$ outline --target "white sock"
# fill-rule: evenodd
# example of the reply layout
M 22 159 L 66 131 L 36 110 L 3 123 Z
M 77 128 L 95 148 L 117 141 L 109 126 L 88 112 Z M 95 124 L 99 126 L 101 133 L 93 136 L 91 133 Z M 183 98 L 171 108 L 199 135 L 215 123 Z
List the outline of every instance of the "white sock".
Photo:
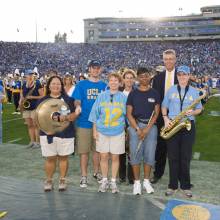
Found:
M 108 181 L 107 177 L 103 177 L 102 180 L 103 182 Z
M 111 181 L 112 182 L 116 182 L 116 179 L 112 178 Z
M 135 180 L 134 183 L 140 184 L 140 180 Z
M 149 182 L 149 179 L 144 179 L 144 182 Z

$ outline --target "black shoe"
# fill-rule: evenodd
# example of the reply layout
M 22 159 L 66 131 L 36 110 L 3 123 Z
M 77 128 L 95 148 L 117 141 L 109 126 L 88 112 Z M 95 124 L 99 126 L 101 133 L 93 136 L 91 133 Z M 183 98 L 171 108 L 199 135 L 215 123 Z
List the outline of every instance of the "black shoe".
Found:
M 158 177 L 154 176 L 154 177 L 150 179 L 150 183 L 155 184 L 160 180 L 160 177 Z
M 122 183 L 126 182 L 126 178 L 119 178 L 119 182 Z
M 194 184 L 190 184 L 190 188 L 193 188 L 194 186 Z
M 134 180 L 130 180 L 132 179 L 128 180 L 129 184 L 133 184 L 132 185 L 134 184 Z

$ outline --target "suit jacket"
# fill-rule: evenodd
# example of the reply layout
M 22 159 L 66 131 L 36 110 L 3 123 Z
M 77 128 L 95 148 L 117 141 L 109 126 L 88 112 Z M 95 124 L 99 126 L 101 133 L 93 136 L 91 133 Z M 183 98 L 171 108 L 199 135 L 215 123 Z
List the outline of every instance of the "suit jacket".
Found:
M 164 71 L 158 74 L 153 78 L 153 82 L 152 87 L 157 90 L 160 95 L 160 100 L 161 104 L 164 98 L 165 82 L 166 71 Z M 174 80 L 174 84 L 177 84 L 178 83 L 177 76 L 176 68 L 175 67 Z
M 153 79 L 152 87 L 157 90 L 160 96 L 160 102 L 161 104 L 164 98 L 165 83 L 166 71 L 164 71 L 156 75 Z M 159 129 L 164 125 L 163 117 L 162 116 L 161 111 L 157 120 L 157 125 Z M 174 84 L 177 84 L 178 83 L 177 76 L 176 68 L 175 67 L 174 80 Z

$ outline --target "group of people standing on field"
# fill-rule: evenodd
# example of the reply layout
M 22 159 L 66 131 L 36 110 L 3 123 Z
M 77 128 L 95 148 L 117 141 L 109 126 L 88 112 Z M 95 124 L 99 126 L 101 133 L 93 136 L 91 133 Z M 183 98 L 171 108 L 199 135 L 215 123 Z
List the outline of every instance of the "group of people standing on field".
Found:
M 118 176 L 121 182 L 128 180 L 133 186 L 133 195 L 141 195 L 143 190 L 149 193 L 155 192 L 152 184 L 156 184 L 163 176 L 167 157 L 169 164 L 169 181 L 168 188 L 165 194 L 169 196 L 174 194 L 179 187 L 186 197 L 192 197 L 190 175 L 190 162 L 192 154 L 192 147 L 195 137 L 195 128 L 194 124 L 195 116 L 201 112 L 202 106 L 200 102 L 186 113 L 186 117 L 191 121 L 192 128 L 189 132 L 184 128 L 168 140 L 162 139 L 159 134 L 162 126 L 168 127 L 172 124 L 172 120 L 194 101 L 199 98 L 199 91 L 189 85 L 190 73 L 190 68 L 186 66 L 175 67 L 176 59 L 176 54 L 174 50 L 170 49 L 163 52 L 163 60 L 166 70 L 152 77 L 153 69 L 146 67 L 139 67 L 136 72 L 126 68 L 122 75 L 115 72 L 108 74 L 108 83 L 103 82 L 100 78 L 102 67 L 98 60 L 92 60 L 88 66 L 88 78 L 74 85 L 68 77 L 62 79 L 55 73 L 50 76 L 44 90 L 37 80 L 33 80 L 33 71 L 26 73 L 26 82 L 22 87 L 20 104 L 27 100 L 31 103 L 29 108 L 23 110 L 23 116 L 26 121 L 31 141 L 29 147 L 41 146 L 42 154 L 46 159 L 45 164 L 46 179 L 44 186 L 44 191 L 51 191 L 54 185 L 53 178 L 57 162 L 59 162 L 59 170 L 60 176 L 58 186 L 59 191 L 64 191 L 67 187 L 68 156 L 75 152 L 79 155 L 81 172 L 80 187 L 84 188 L 88 187 L 88 164 L 90 153 L 92 153 L 93 171 L 93 176 L 99 183 L 98 192 L 105 192 L 109 189 L 114 193 L 120 192 L 116 180 Z M 41 102 L 50 98 L 61 99 L 68 104 L 71 112 L 67 115 L 59 115 L 53 119 L 61 122 L 66 121 L 70 122 L 69 126 L 64 130 L 53 135 L 49 135 L 41 131 L 38 139 L 35 121 L 35 109 Z M 144 171 L 143 184 L 142 186 L 140 172 L 142 161 Z M 155 171 L 150 179 L 153 166 Z

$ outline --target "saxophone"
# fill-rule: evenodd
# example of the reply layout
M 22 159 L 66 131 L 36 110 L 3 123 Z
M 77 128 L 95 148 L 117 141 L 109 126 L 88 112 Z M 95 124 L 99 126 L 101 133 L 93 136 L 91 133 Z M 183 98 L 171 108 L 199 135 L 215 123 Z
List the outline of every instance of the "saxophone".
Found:
M 191 123 L 190 121 L 185 115 L 187 111 L 195 107 L 195 105 L 199 103 L 200 101 L 206 97 L 206 93 L 207 92 L 203 91 L 203 95 L 201 96 L 197 99 L 193 101 L 193 103 L 186 108 L 178 115 L 172 120 L 171 119 L 171 124 L 167 127 L 163 126 L 161 129 L 160 134 L 161 137 L 166 140 L 170 138 L 174 135 L 180 130 L 183 128 L 186 128 L 188 131 L 191 130 Z
M 33 92 L 36 87 L 36 81 L 34 81 L 34 85 L 32 89 L 28 92 L 23 101 L 22 105 L 23 109 L 29 109 L 31 104 L 29 100 L 26 98 L 31 95 L 32 95 Z

